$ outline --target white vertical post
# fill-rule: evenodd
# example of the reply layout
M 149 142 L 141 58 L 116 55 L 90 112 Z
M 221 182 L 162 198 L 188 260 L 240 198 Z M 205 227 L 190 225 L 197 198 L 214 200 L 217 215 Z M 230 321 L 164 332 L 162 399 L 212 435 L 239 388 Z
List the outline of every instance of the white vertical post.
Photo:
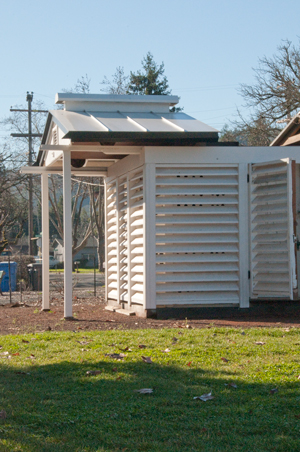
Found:
M 128 175 L 127 176 L 127 230 L 127 259 L 128 263 L 127 266 L 128 288 L 128 308 L 132 307 L 131 306 L 132 289 L 132 280 L 131 282 L 132 274 L 132 266 L 135 264 L 132 264 L 132 248 L 131 243 L 132 237 L 131 214 L 131 196 L 130 189 L 131 191 L 130 183 L 130 179 Z
M 48 174 L 44 172 L 41 176 L 41 191 L 42 213 L 42 310 L 49 310 L 49 199 L 48 178 Z
M 156 309 L 156 191 L 155 168 L 155 164 L 145 164 L 144 169 L 144 308 L 147 310 L 152 309 Z
M 69 150 L 63 152 L 63 219 L 64 241 L 64 318 L 72 318 L 72 229 L 71 206 L 71 154 Z
M 117 258 L 117 301 L 119 305 L 120 303 L 120 287 L 121 283 L 120 278 L 120 258 L 121 260 L 120 251 L 120 207 L 119 198 L 120 200 L 119 191 L 119 180 L 117 177 L 116 182 L 116 233 L 117 237 L 116 238 Z
M 104 183 L 104 198 L 105 224 L 105 269 L 104 267 L 105 275 L 105 297 L 106 303 L 108 300 L 108 226 L 107 222 L 108 220 L 107 199 L 107 183 L 105 178 Z M 99 239 L 100 241 L 100 236 Z
M 249 200 L 247 179 L 248 171 L 248 166 L 245 162 L 239 165 L 239 185 L 238 183 L 239 213 L 238 217 L 239 219 L 239 286 L 240 308 L 249 308 L 249 285 L 248 272 L 250 268 L 249 255 L 249 227 L 248 204 Z

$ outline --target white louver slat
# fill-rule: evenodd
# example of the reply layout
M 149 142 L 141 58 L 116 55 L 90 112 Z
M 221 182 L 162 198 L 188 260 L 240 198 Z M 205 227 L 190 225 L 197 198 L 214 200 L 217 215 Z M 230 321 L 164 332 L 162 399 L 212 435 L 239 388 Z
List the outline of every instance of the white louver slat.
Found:
M 193 167 L 180 167 L 175 165 L 170 167 L 156 166 L 156 293 L 157 305 L 189 304 L 220 304 L 224 303 L 239 304 L 239 220 L 238 165 L 201 165 Z
M 293 190 L 293 176 L 295 165 L 289 158 L 284 160 L 250 165 L 250 189 L 251 229 L 251 297 L 256 298 L 294 298 L 294 293 L 297 287 L 294 238 L 295 234 L 295 217 L 293 197 L 295 194 Z

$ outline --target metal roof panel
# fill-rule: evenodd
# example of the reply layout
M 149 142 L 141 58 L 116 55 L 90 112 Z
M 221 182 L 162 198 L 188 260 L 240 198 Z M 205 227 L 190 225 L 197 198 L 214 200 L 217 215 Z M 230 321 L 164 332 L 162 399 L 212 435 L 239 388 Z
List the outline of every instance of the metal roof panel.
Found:
M 131 119 L 137 123 L 145 129 L 145 131 L 154 132 L 178 132 L 179 130 L 178 128 L 174 127 L 174 125 L 167 122 L 163 120 L 161 116 L 151 112 L 149 113 L 129 113 L 128 115 Z
M 123 114 L 119 112 L 88 112 L 89 114 L 106 127 L 107 127 L 108 131 L 133 132 L 140 132 L 141 128 L 127 117 Z
M 104 132 L 108 129 L 85 112 L 75 112 L 60 110 L 52 110 L 50 112 L 53 117 L 54 122 L 59 126 L 64 133 L 67 133 L 73 131 L 79 131 Z
M 217 132 L 219 131 L 206 124 L 186 114 L 181 112 L 176 112 L 178 113 L 173 113 L 163 114 L 162 117 L 174 125 L 177 126 L 185 131 L 190 132 Z

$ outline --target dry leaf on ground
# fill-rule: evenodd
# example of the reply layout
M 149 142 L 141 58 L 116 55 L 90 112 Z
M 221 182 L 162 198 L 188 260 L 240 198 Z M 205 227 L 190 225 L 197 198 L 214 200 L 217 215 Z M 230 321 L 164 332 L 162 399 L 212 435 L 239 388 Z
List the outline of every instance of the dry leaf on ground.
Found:
M 255 342 L 256 345 L 262 345 L 260 346 L 265 345 L 265 342 L 262 342 L 258 341 L 260 342 Z
M 227 358 L 223 357 L 221 357 L 221 360 L 224 362 L 229 362 L 229 360 Z
M 169 348 L 165 348 L 167 349 L 163 350 L 163 353 L 169 353 L 171 350 Z
M 141 349 L 145 349 L 147 346 L 143 344 L 139 344 L 139 348 Z
M 86 374 L 87 376 L 91 376 L 100 374 L 103 372 L 100 370 L 96 370 L 92 371 L 87 371 Z
M 207 402 L 205 401 L 210 400 L 214 398 L 212 395 L 212 392 L 209 393 L 205 394 L 204 394 L 200 396 L 197 396 L 193 398 L 194 400 L 197 399 Z
M 111 357 L 109 358 L 115 359 L 122 360 L 126 355 L 122 353 L 118 354 L 119 353 L 109 353 L 104 355 L 107 357 Z
M 132 352 L 132 350 L 127 346 L 126 348 L 122 349 L 120 347 L 120 350 L 125 351 Z
M 272 394 L 272 395 L 278 392 L 278 388 L 274 388 L 270 390 L 270 394 Z
M 172 342 L 177 342 L 178 340 L 178 338 L 174 337 L 172 338 Z
M 229 383 L 224 385 L 227 386 L 232 387 L 236 389 L 237 387 L 238 386 L 234 383 Z
M 6 352 L 2 352 L 1 351 L 0 356 L 4 356 L 9 355 L 9 353 L 7 350 Z
M 143 394 L 148 394 L 153 393 L 153 389 L 151 388 L 142 388 L 144 389 L 134 390 L 134 392 L 137 392 Z
M 78 343 L 82 345 L 86 345 L 90 342 L 88 341 L 75 341 Z
M 5 411 L 3 410 L 1 410 L 0 413 L 0 418 L 2 419 L 6 419 L 7 416 Z
M 22 342 L 25 343 L 29 343 L 29 341 L 24 339 L 22 339 Z
M 142 359 L 145 363 L 149 363 L 150 364 L 154 362 L 152 360 L 151 357 L 147 357 L 143 356 L 141 357 Z

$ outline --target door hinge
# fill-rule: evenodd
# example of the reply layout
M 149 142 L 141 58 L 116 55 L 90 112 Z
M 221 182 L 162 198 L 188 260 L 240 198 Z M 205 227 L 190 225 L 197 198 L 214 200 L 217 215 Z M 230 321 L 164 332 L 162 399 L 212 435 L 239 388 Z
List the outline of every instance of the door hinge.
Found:
M 247 183 L 249 183 L 250 179 L 249 174 L 247 174 Z
M 251 277 L 251 273 L 249 269 L 248 274 L 248 279 L 252 278 Z

